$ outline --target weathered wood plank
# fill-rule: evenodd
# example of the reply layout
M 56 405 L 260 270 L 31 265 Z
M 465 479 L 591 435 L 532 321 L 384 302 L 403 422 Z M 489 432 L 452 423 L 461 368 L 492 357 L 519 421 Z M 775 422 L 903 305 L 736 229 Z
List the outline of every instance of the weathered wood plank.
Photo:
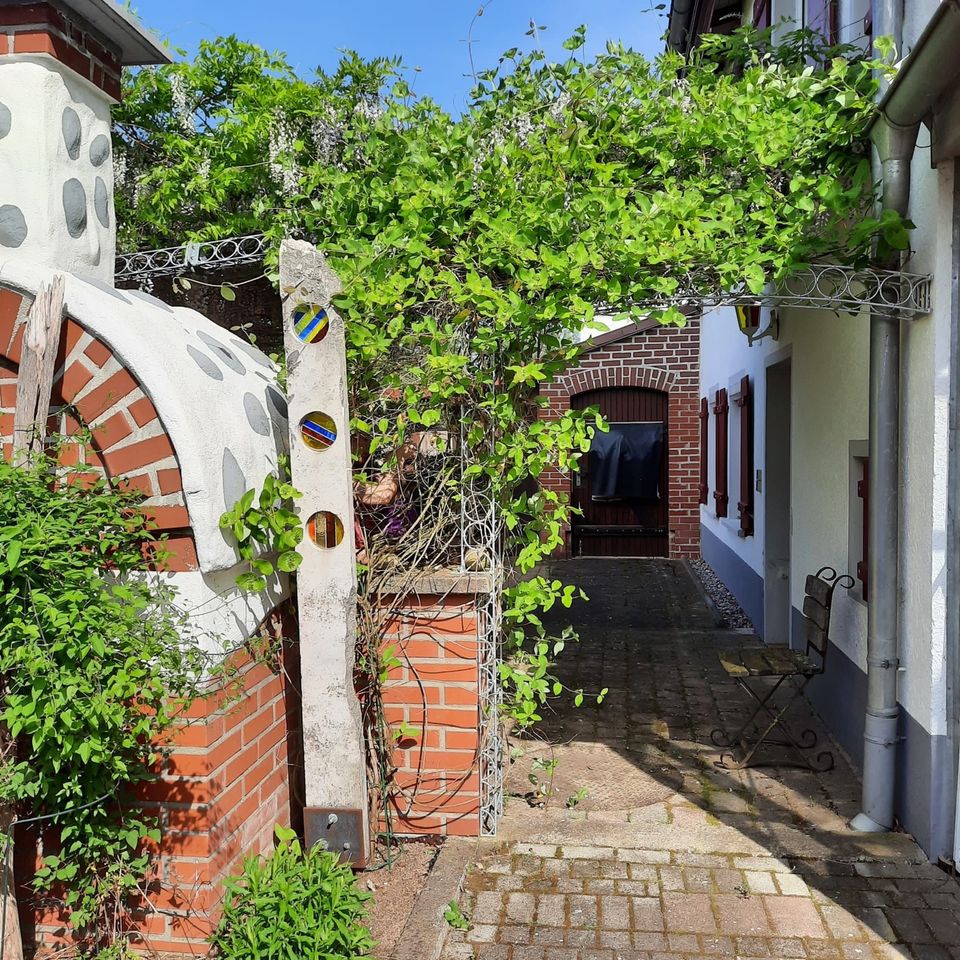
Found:
M 817 600 L 813 597 L 808 595 L 804 597 L 802 611 L 805 616 L 817 624 L 822 630 L 827 631 L 829 625 L 830 611 Z
M 805 583 L 805 593 L 813 598 L 824 607 L 828 607 L 830 596 L 831 584 L 814 575 L 807 575 Z
M 718 653 L 719 660 L 722 667 L 729 676 L 734 677 L 744 677 L 749 676 L 749 672 L 737 658 L 739 653 L 733 652 L 731 653 Z
M 768 646 L 765 652 L 766 658 L 770 665 L 777 675 L 782 676 L 789 676 L 799 672 L 795 653 L 784 646 Z
M 813 621 L 805 617 L 803 621 L 804 625 L 804 639 L 808 643 L 822 655 L 824 654 L 827 641 L 825 632 Z
M 46 431 L 46 423 L 49 410 L 55 364 L 62 327 L 64 291 L 64 277 L 58 273 L 49 286 L 41 287 L 27 317 L 20 365 L 18 375 L 13 440 L 13 462 L 23 459 L 24 455 L 41 450 Z
M 761 649 L 742 649 L 740 652 L 740 660 L 749 672 L 751 676 L 769 676 L 773 674 L 773 669 L 770 664 L 765 655 L 765 651 Z

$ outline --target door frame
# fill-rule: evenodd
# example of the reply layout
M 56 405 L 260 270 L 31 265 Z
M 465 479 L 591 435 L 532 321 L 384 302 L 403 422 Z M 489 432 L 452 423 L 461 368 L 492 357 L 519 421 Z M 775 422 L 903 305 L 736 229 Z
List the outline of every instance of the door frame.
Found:
M 773 355 L 765 368 L 763 494 L 764 498 L 763 587 L 763 639 L 768 642 L 791 644 L 792 628 L 791 565 L 792 545 L 791 462 L 792 430 L 792 363 L 789 355 Z

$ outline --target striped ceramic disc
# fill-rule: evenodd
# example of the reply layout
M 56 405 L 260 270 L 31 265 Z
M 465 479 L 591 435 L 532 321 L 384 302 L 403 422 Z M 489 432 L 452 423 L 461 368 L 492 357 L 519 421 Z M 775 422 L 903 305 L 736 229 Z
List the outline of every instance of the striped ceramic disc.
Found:
M 296 334 L 300 340 L 309 343 L 319 342 L 327 334 L 329 322 L 327 314 L 324 308 L 318 305 L 301 303 L 294 308 L 293 315 L 294 326 Z
M 328 511 L 319 511 L 309 518 L 307 525 L 307 531 L 312 541 L 321 548 L 329 548 L 337 546 L 343 539 L 343 526 L 341 520 L 334 514 Z
M 336 426 L 332 418 L 321 412 L 315 411 L 310 413 L 301 420 L 300 427 L 302 439 L 307 446 L 316 450 L 324 450 L 331 446 L 337 438 Z

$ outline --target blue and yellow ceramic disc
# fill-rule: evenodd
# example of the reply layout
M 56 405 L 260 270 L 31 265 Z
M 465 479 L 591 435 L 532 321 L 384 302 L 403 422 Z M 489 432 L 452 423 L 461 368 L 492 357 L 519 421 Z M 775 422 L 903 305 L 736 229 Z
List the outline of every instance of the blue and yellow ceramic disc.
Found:
M 293 315 L 294 326 L 296 334 L 300 340 L 306 343 L 317 343 L 327 334 L 329 323 L 328 317 L 324 308 L 318 305 L 301 303 L 294 308 Z

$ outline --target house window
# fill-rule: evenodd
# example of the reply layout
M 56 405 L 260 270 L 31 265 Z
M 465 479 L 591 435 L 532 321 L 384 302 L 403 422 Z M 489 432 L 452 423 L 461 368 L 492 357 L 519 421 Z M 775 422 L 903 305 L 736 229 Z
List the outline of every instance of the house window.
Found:
M 715 490 L 714 495 L 717 518 L 727 518 L 728 499 L 727 485 L 728 465 L 728 395 L 726 389 L 716 390 L 714 406 L 715 424 Z
M 709 488 L 708 473 L 709 452 L 708 448 L 709 442 L 709 404 L 706 397 L 702 397 L 700 401 L 699 423 L 700 427 L 700 467 L 699 490 L 699 504 L 707 504 Z
M 740 535 L 745 538 L 754 534 L 754 488 L 753 483 L 754 461 L 753 414 L 753 400 L 749 376 L 744 375 L 741 380 L 739 392 L 734 398 L 739 411 L 739 490 L 738 511 L 740 523 Z
M 772 0 L 756 0 L 753 10 L 753 18 L 754 26 L 760 29 L 770 27 L 772 18 L 771 13 Z

